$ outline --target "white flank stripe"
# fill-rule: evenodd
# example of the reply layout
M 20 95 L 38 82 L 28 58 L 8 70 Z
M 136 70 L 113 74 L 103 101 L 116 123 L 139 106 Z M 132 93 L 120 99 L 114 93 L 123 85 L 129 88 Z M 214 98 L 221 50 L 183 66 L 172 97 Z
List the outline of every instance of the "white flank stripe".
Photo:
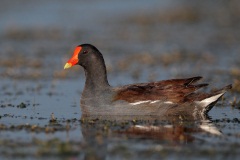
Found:
M 138 105 L 144 103 L 150 102 L 150 100 L 146 101 L 141 101 L 133 103 L 129 103 L 132 105 Z
M 149 102 L 152 104 L 152 103 L 156 103 L 160 101 L 161 100 L 157 100 Z
M 137 105 L 145 103 L 155 104 L 154 103 L 160 102 L 160 100 L 150 101 L 152 100 L 148 100 L 144 101 L 141 101 L 132 103 L 128 103 L 132 105 Z M 166 101 L 166 102 L 163 103 L 165 104 L 174 104 L 174 103 L 170 101 Z
M 169 101 L 167 101 L 163 103 L 167 104 L 173 104 L 173 102 Z

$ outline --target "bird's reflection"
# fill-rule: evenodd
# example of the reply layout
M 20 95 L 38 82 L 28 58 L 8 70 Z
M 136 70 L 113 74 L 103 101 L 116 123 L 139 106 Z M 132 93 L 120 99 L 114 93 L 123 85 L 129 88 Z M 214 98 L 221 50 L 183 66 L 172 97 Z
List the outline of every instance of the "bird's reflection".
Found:
M 156 139 L 165 140 L 176 141 L 187 140 L 189 136 L 193 133 L 197 133 L 204 132 L 216 135 L 221 135 L 221 132 L 217 128 L 211 121 L 207 115 L 202 116 L 197 118 L 197 119 L 192 117 L 176 116 L 161 117 L 145 116 L 138 117 L 130 116 L 124 116 L 92 117 L 94 116 L 88 117 L 82 117 L 82 121 L 81 126 L 83 134 L 86 137 L 90 136 L 89 131 L 92 133 L 101 131 L 104 133 L 108 133 L 109 129 L 111 131 L 111 135 L 125 134 L 134 136 L 135 134 L 137 137 L 144 138 Z M 189 138 L 192 139 L 194 138 Z
M 88 156 L 93 156 L 99 158 L 106 158 L 108 151 L 108 145 L 113 143 L 124 141 L 128 143 L 133 143 L 142 141 L 147 140 L 151 140 L 155 143 L 164 144 L 175 145 L 173 146 L 191 143 L 199 139 L 194 136 L 199 133 L 205 133 L 217 135 L 221 135 L 221 132 L 217 128 L 211 121 L 207 116 L 198 117 L 198 119 L 192 117 L 176 116 L 158 118 L 154 117 L 143 117 L 125 116 L 123 117 L 115 116 L 113 117 L 82 117 L 82 121 L 81 126 L 83 136 L 85 141 L 87 145 L 91 151 L 96 151 L 85 155 Z

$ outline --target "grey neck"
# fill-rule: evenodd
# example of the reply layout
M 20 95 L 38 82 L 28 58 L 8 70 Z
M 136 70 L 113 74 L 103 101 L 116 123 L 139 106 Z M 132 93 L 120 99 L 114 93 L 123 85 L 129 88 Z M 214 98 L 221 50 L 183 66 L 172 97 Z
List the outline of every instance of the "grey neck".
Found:
M 107 79 L 107 75 L 106 68 L 105 64 L 100 61 L 88 65 L 84 67 L 86 79 L 85 86 L 84 90 L 86 91 L 95 92 L 103 90 L 109 88 L 110 86 Z

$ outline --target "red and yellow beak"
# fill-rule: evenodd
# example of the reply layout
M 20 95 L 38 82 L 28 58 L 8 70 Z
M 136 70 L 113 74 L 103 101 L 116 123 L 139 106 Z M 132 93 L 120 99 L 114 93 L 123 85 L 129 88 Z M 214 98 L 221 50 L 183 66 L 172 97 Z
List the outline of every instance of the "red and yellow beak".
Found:
M 67 69 L 77 64 L 79 60 L 78 59 L 78 55 L 80 52 L 82 48 L 83 47 L 79 46 L 75 48 L 73 55 L 67 62 L 64 67 L 64 69 Z

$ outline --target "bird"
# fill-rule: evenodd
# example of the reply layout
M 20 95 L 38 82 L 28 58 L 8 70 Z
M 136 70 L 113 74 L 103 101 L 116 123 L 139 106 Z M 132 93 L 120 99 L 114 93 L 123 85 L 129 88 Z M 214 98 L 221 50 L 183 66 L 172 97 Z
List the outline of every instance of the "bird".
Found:
M 80 103 L 82 116 L 88 117 L 91 116 L 99 116 L 103 117 L 111 116 L 115 117 L 122 116 L 158 116 L 156 117 L 165 116 L 178 116 L 183 115 L 197 117 L 206 115 L 223 95 L 232 88 L 231 84 L 217 90 L 207 93 L 197 91 L 200 89 L 209 85 L 205 83 L 196 83 L 203 77 L 199 76 L 188 78 L 184 78 L 156 81 L 158 82 L 138 83 L 116 87 L 111 86 L 108 81 L 106 66 L 102 53 L 92 44 L 81 44 L 76 47 L 71 58 L 67 62 L 64 67 L 64 70 L 76 65 L 80 65 L 84 68 L 85 76 L 85 85 L 81 97 Z

